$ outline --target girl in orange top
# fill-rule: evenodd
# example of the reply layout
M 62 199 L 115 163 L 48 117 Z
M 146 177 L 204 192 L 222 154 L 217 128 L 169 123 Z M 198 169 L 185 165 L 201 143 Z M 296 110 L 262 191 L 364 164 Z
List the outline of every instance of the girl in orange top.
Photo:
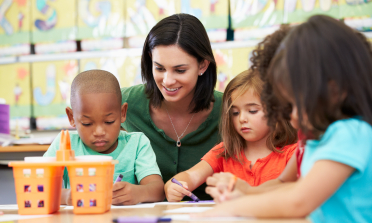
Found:
M 260 96 L 264 84 L 257 72 L 253 72 L 250 70 L 243 72 L 234 78 L 228 85 L 225 90 L 223 98 L 223 108 L 220 126 L 220 131 L 223 142 L 211 149 L 202 159 L 203 160 L 191 168 L 173 177 L 183 185 L 181 186 L 169 180 L 165 185 L 165 194 L 169 202 L 182 200 L 184 196 L 192 196 L 191 192 L 205 182 L 208 177 L 218 172 L 230 172 L 240 178 L 240 183 L 247 182 L 252 186 L 256 186 L 269 180 L 277 178 L 283 170 L 296 148 L 296 144 L 289 145 L 296 142 L 296 132 L 288 121 L 281 121 L 274 124 L 272 129 L 268 126 Z

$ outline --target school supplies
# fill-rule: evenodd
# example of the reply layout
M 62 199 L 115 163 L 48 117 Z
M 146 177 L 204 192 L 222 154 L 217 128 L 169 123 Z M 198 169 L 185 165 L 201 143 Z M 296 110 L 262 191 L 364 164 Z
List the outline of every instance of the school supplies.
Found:
M 198 202 L 200 201 L 200 199 L 192 193 L 191 194 L 189 197 L 195 201 Z M 180 186 L 183 187 L 183 185 L 178 181 L 174 178 L 172 178 L 171 182 L 175 183 Z
M 113 222 L 118 223 L 150 223 L 165 222 L 169 222 L 173 219 L 169 218 L 165 218 L 153 217 L 146 217 L 130 216 L 126 216 L 124 217 L 120 217 L 116 219 L 113 220 Z
M 60 144 L 60 148 L 57 152 L 55 157 L 26 157 L 24 162 L 10 162 L 9 166 L 13 167 L 18 208 L 18 212 L 22 215 L 49 214 L 58 211 L 60 207 L 61 189 L 64 168 L 67 167 L 70 180 L 72 200 L 74 206 L 73 213 L 78 214 L 103 213 L 110 210 L 111 206 L 114 166 L 114 162 L 111 157 L 101 156 L 88 157 L 88 156 L 75 157 L 74 152 L 71 148 L 69 133 L 62 130 Z
M 120 182 L 122 180 L 123 176 L 124 175 L 120 174 L 119 175 L 115 181 L 115 183 Z

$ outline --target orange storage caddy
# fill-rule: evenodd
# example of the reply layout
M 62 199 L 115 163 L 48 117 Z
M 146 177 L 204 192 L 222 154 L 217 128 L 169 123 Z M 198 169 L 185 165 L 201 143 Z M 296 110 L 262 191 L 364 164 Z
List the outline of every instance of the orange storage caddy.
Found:
M 13 169 L 19 214 L 23 215 L 36 214 L 49 214 L 59 211 L 64 168 L 67 167 L 69 175 L 72 196 L 72 200 L 74 207 L 73 212 L 76 214 L 88 214 L 103 213 L 111 209 L 112 192 L 114 168 L 114 162 L 111 157 L 101 156 L 89 156 L 75 157 L 74 152 L 71 148 L 69 135 L 68 131 L 62 131 L 61 138 L 60 148 L 57 152 L 56 157 L 26 157 L 24 162 L 12 162 L 8 165 L 14 168 Z

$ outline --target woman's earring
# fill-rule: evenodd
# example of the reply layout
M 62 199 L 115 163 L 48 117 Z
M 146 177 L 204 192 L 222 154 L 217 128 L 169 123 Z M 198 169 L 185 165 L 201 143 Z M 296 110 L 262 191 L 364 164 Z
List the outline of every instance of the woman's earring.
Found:
M 202 76 L 204 74 L 202 73 L 201 72 L 199 76 Z

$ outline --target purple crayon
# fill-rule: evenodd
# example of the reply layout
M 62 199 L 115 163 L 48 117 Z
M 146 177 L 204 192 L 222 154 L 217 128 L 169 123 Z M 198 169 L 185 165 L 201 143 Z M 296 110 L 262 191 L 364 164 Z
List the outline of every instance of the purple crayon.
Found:
M 192 195 L 188 196 L 196 202 L 198 202 L 201 200 L 199 198 L 192 193 L 190 194 Z M 184 186 L 178 181 L 174 178 L 172 178 L 171 182 L 172 182 L 182 187 Z
M 113 222 L 118 223 L 149 223 L 166 222 L 170 222 L 171 220 L 170 218 L 166 218 L 152 217 L 151 216 L 147 217 L 129 216 L 124 216 L 126 217 L 120 217 L 116 219 L 113 219 Z
M 119 175 L 115 181 L 115 183 L 120 182 L 122 180 L 123 176 L 124 175 L 120 174 Z

